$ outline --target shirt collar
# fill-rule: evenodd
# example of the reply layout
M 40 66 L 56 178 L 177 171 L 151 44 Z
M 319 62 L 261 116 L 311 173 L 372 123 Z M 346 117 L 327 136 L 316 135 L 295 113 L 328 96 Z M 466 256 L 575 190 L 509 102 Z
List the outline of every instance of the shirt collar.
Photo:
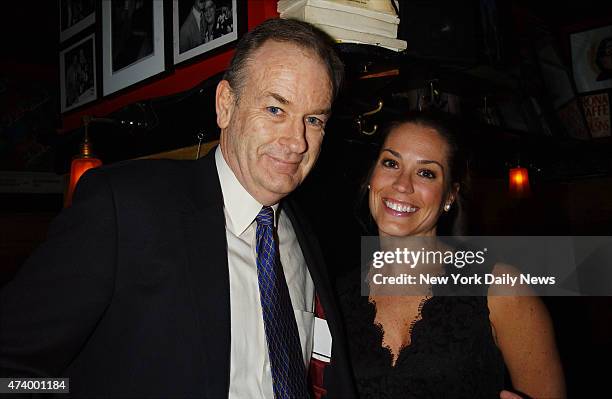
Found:
M 222 192 L 227 222 L 227 228 L 235 235 L 240 236 L 252 223 L 262 208 L 263 205 L 253 198 L 241 184 L 225 160 L 220 146 L 217 146 L 215 153 L 215 160 Z M 276 227 L 278 216 L 278 203 L 272 206 L 275 215 L 274 222 Z

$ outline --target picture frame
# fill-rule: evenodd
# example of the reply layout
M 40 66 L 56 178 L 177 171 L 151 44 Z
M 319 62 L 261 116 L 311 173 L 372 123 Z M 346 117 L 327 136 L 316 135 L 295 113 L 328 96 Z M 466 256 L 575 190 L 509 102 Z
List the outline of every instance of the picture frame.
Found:
M 101 5 L 102 65 L 102 89 L 104 97 L 164 72 L 166 67 L 164 36 L 164 1 L 148 1 L 128 0 L 123 2 L 103 1 Z
M 97 72 L 95 44 L 95 34 L 91 34 L 61 51 L 60 52 L 60 109 L 62 113 L 72 110 L 97 99 L 98 95 Z
M 247 3 L 236 0 L 172 0 L 172 18 L 173 58 L 175 66 L 186 61 L 209 56 L 218 49 L 237 41 L 242 32 L 246 30 L 246 23 L 244 15 Z
M 58 0 L 60 16 L 60 42 L 63 42 L 89 27 L 95 23 L 96 15 L 95 11 L 96 7 L 95 0 Z
M 570 44 L 573 73 L 577 91 L 583 93 L 612 88 L 612 25 L 609 25 L 570 34 Z

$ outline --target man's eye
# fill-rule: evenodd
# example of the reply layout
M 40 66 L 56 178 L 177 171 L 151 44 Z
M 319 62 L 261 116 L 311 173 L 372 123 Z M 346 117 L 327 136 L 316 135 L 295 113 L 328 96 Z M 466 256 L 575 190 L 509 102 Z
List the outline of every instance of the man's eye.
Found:
M 398 168 L 398 164 L 397 161 L 390 159 L 383 159 L 381 163 L 384 167 L 390 168 L 394 168 L 394 169 Z
M 269 106 L 265 108 L 267 109 L 267 111 L 273 115 L 278 115 L 282 113 L 282 109 L 278 107 L 273 106 Z
M 423 170 L 419 170 L 417 174 L 422 177 L 424 177 L 428 179 L 434 179 L 436 178 L 436 174 L 432 171 L 427 169 L 421 169 Z
M 307 117 L 306 120 L 307 124 L 318 127 L 323 128 L 324 126 L 324 122 L 320 119 L 316 117 L 314 117 L 310 116 L 312 117 Z

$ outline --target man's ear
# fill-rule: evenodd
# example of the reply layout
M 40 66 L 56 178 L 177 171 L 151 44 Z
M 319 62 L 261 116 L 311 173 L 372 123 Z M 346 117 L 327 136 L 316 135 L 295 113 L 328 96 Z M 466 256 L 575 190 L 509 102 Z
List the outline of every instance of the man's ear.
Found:
M 217 121 L 219 128 L 223 129 L 228 126 L 234 111 L 235 103 L 235 99 L 233 91 L 227 80 L 222 80 L 217 84 L 215 103 L 216 107 Z

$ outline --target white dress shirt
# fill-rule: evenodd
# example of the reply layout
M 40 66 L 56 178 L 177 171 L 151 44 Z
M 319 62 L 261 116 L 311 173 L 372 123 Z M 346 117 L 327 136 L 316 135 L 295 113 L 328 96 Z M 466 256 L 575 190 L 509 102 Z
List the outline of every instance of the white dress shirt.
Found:
M 231 330 L 230 379 L 229 398 L 273 398 L 272 378 L 264 327 L 257 276 L 256 255 L 256 217 L 262 207 L 244 188 L 239 182 L 223 157 L 220 147 L 216 148 L 215 159 L 223 196 L 226 227 L 230 288 Z M 297 324 L 305 366 L 307 371 L 312 351 L 314 322 L 314 285 L 292 226 L 286 214 L 276 205 L 272 206 L 275 212 L 275 222 L 279 239 L 279 249 L 281 262 L 288 287 Z

